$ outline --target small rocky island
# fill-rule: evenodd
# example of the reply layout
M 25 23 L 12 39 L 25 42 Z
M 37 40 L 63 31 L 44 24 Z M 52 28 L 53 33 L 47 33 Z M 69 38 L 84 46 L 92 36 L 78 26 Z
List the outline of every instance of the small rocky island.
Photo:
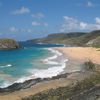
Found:
M 0 39 L 0 50 L 8 50 L 17 49 L 21 47 L 19 45 L 15 40 L 11 39 Z

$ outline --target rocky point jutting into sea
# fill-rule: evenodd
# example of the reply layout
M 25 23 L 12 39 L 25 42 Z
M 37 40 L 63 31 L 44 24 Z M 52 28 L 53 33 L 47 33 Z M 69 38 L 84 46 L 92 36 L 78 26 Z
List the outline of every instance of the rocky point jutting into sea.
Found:
M 5 50 L 18 49 L 20 46 L 19 45 L 15 40 L 11 39 L 0 39 L 0 50 Z

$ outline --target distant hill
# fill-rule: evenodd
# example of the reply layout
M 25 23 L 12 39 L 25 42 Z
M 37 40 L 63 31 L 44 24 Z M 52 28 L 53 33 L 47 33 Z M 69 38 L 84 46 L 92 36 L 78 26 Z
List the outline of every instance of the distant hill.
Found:
M 68 45 L 73 46 L 93 46 L 100 45 L 100 30 L 96 30 L 88 33 L 78 32 L 65 33 L 61 33 L 51 34 L 46 37 L 42 38 L 35 39 L 29 40 L 27 40 L 35 43 L 51 43 L 55 44 L 56 43 Z M 91 42 L 92 41 L 94 42 Z
M 0 39 L 0 50 L 5 50 L 14 49 L 18 49 L 20 46 L 19 45 L 15 40 L 11 39 Z

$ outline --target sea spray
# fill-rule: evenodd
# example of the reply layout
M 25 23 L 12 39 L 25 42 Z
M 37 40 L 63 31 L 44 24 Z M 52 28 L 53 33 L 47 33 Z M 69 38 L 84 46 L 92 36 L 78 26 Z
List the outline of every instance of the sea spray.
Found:
M 59 57 L 63 56 L 63 54 L 55 49 L 50 48 L 47 50 L 50 50 L 53 54 L 54 52 L 54 56 L 50 57 L 47 58 L 42 61 L 46 64 L 55 65 L 51 67 L 50 67 L 47 69 L 40 69 L 42 70 L 38 69 L 35 69 L 31 70 L 33 69 L 29 70 L 30 74 L 31 72 L 35 78 L 46 78 L 50 77 L 50 78 L 54 76 L 56 76 L 62 72 L 63 72 L 65 67 L 66 67 L 66 62 L 69 60 L 63 57 L 62 61 L 61 59 L 60 62 L 53 61 Z
M 6 55 L 8 57 L 8 53 L 9 53 L 10 57 L 9 55 L 10 58 L 6 60 L 8 63 L 9 64 L 5 65 L 7 68 L 8 69 L 4 68 L 3 70 L 8 70 L 11 74 L 11 76 L 17 80 L 14 81 L 6 80 L 6 78 L 4 82 L 0 84 L 0 87 L 6 87 L 14 83 L 22 83 L 26 81 L 27 80 L 38 78 L 46 78 L 55 76 L 59 74 L 63 71 L 64 71 L 64 69 L 66 65 L 65 62 L 69 60 L 64 57 L 63 57 L 62 53 L 61 53 L 55 49 L 50 48 L 46 48 L 46 50 L 43 49 L 45 48 L 26 48 L 28 49 L 23 49 L 19 51 L 12 51 L 14 52 L 7 51 L 7 55 L 2 53 L 2 55 L 4 55 L 3 58 L 4 60 L 5 58 Z M 18 74 L 16 73 L 19 68 L 21 69 L 18 72 L 19 73 L 21 72 L 22 74 L 16 77 L 17 76 L 13 76 L 13 73 Z M 42 66 L 39 67 L 35 67 L 34 63 L 36 63 L 36 64 L 40 62 L 41 58 L 42 60 L 40 65 L 41 65 Z M 32 67 L 27 63 L 32 63 L 32 61 L 34 66 Z M 44 64 L 46 66 L 48 67 L 45 67 L 43 66 Z M 17 68 L 15 73 L 14 70 L 15 72 L 15 67 L 16 68 Z M 20 63 L 22 65 L 19 65 Z M 25 74 L 23 73 L 24 71 L 25 73 Z M 37 56 L 38 53 L 38 58 Z M 14 71 L 9 71 L 12 70 Z M 22 70 L 23 72 L 20 71 Z M 8 74 L 10 75 L 9 72 Z M 44 63 L 42 65 L 41 64 Z M 17 63 L 18 65 L 16 65 Z M 44 55 L 46 56 L 43 56 Z M 51 55 L 53 56 L 50 56 Z M 47 57 L 48 56 L 50 57 Z M 35 61 L 36 59 L 36 62 Z M 25 63 L 22 63 L 23 62 Z M 30 74 L 27 74 L 28 73 Z
M 45 63 L 46 60 L 47 63 L 46 64 L 54 65 L 53 64 L 55 65 L 53 66 L 52 66 L 47 69 L 31 69 L 27 71 L 33 75 L 27 77 L 25 76 L 22 77 L 15 82 L 16 83 L 22 83 L 26 81 L 27 80 L 38 78 L 51 78 L 51 77 L 59 75 L 62 71 L 63 73 L 65 66 L 66 68 L 66 62 L 69 60 L 63 57 L 63 59 L 59 62 L 50 61 L 58 58 L 59 57 L 63 56 L 64 55 L 55 49 L 50 48 L 47 50 L 49 50 L 55 55 L 51 57 L 48 57 L 42 61 Z
M 12 66 L 12 64 L 9 64 L 5 65 L 0 65 L 0 68 L 7 68 Z

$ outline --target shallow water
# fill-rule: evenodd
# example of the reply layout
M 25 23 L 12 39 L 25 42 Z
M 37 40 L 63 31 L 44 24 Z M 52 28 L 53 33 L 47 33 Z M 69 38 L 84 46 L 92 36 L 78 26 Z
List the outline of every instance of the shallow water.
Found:
M 39 47 L 39 44 L 36 44 L 32 46 L 27 45 L 29 46 L 24 46 L 24 48 L 17 50 L 1 51 L 0 52 L 0 87 L 5 87 L 12 84 L 12 83 L 17 82 L 25 82 L 23 81 L 33 78 L 41 77 L 39 78 L 50 77 L 55 76 L 61 72 L 65 66 L 64 63 L 65 65 L 64 61 L 65 62 L 63 58 L 61 59 L 63 60 L 58 60 L 57 57 L 62 55 L 60 53 L 52 49 L 50 49 L 50 46 L 45 46 L 41 44 Z

